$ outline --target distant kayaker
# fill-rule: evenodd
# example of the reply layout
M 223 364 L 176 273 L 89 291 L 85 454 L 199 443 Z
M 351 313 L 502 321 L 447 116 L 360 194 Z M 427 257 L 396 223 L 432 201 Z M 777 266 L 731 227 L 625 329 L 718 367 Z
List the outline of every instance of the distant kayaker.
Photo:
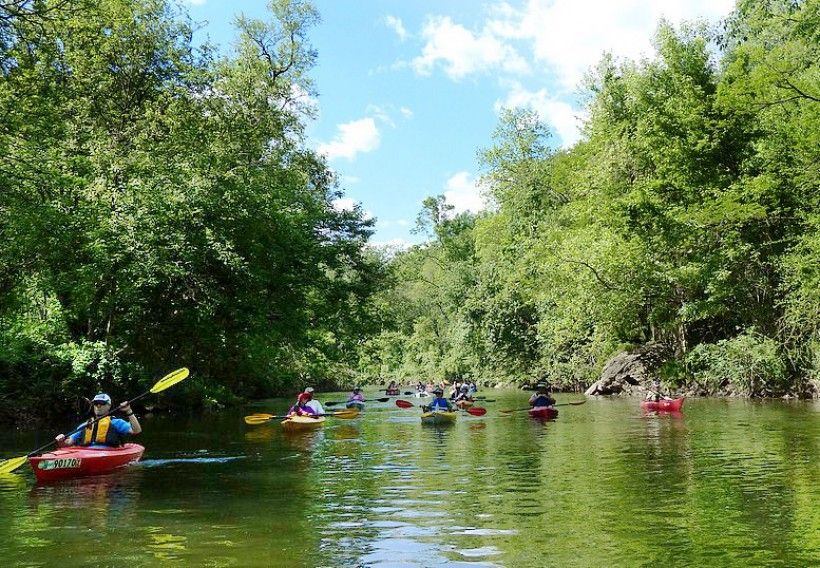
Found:
M 459 394 L 461 389 L 461 385 L 460 381 L 456 380 L 454 380 L 450 390 L 449 396 L 451 400 L 455 400 L 456 398 Z
M 470 394 L 470 388 L 467 382 L 463 382 L 460 387 L 458 394 L 457 393 L 453 401 L 456 402 L 463 400 L 467 401 L 468 400 L 472 400 L 472 396 Z
M 99 420 L 77 432 L 67 437 L 61 433 L 55 439 L 59 446 L 121 447 L 126 436 L 141 433 L 141 426 L 127 400 L 118 405 L 118 410 L 124 413 L 127 420 L 107 416 Z M 93 411 L 96 417 L 105 416 L 111 409 L 112 401 L 109 395 L 104 393 L 98 393 L 92 401 Z
M 309 396 L 307 400 L 307 406 L 313 409 L 315 414 L 319 414 L 320 415 L 325 413 L 324 409 L 319 401 L 313 398 L 315 392 L 313 387 L 307 387 L 304 392 Z
M 391 380 L 385 392 L 388 396 L 394 395 L 398 395 L 399 393 L 399 388 L 395 380 Z
M 429 405 L 423 405 L 422 408 L 423 412 L 440 411 L 453 411 L 453 405 L 444 396 L 444 391 L 441 387 L 437 387 L 433 390 L 434 398 Z
M 364 397 L 361 392 L 361 388 L 357 386 L 353 390 L 351 394 L 348 399 L 348 402 L 364 402 Z
M 536 392 L 529 398 L 529 405 L 535 408 L 546 407 L 551 407 L 556 403 L 555 399 L 550 396 L 549 392 L 549 387 L 543 383 L 539 383 L 536 388 Z
M 471 381 L 469 384 L 469 394 L 473 394 L 477 392 L 477 385 L 475 381 Z
M 661 400 L 672 400 L 670 397 L 666 396 L 661 393 L 661 384 L 659 378 L 654 378 L 652 384 L 652 388 L 647 394 L 645 400 L 657 402 Z
M 420 380 L 416 386 L 417 393 L 418 392 L 426 392 L 426 385 L 421 381 Z

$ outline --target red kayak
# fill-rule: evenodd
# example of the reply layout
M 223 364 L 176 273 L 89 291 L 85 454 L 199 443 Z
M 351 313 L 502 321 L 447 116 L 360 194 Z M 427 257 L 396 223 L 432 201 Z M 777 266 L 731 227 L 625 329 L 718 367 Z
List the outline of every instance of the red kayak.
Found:
M 73 478 L 105 474 L 139 460 L 143 454 L 144 447 L 137 444 L 129 443 L 117 448 L 66 447 L 28 459 L 38 481 L 43 482 L 50 482 Z
M 681 397 L 673 400 L 647 401 L 643 401 L 640 403 L 641 409 L 649 411 L 662 411 L 679 412 L 684 404 L 685 397 Z
M 534 407 L 530 409 L 529 408 L 528 413 L 531 417 L 544 420 L 551 420 L 557 418 L 558 414 L 558 410 L 554 408 L 550 407 Z

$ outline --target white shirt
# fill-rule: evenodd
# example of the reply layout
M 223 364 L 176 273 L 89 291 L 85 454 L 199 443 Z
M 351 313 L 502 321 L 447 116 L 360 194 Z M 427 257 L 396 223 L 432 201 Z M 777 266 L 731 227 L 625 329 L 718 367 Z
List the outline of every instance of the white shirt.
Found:
M 323 414 L 325 413 L 321 403 L 317 400 L 314 399 L 305 404 L 307 406 L 313 409 L 314 409 L 317 414 Z

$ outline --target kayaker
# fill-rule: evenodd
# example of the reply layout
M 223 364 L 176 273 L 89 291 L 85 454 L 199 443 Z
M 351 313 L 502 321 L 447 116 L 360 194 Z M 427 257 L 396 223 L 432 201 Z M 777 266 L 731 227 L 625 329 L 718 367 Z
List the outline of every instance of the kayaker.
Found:
M 456 399 L 460 393 L 461 388 L 461 384 L 459 380 L 454 380 L 450 390 L 450 394 L 449 396 L 451 400 L 456 400 Z
M 306 414 L 314 415 L 319 414 L 310 404 L 312 397 L 312 392 L 307 392 L 307 388 L 304 392 L 299 393 L 296 403 L 288 410 L 288 414 L 290 415 L 294 414 L 300 416 Z
M 399 393 L 399 388 L 395 380 L 391 380 L 385 392 L 388 396 L 398 395 Z
M 556 403 L 555 399 L 550 396 L 549 391 L 549 387 L 543 383 L 539 383 L 536 388 L 536 392 L 531 396 L 528 402 L 531 407 L 551 407 Z
M 55 439 L 60 446 L 121 447 L 125 436 L 142 433 L 141 426 L 128 401 L 124 401 L 118 406 L 118 410 L 124 413 L 127 420 L 107 416 L 99 420 L 77 432 L 67 437 L 61 433 Z M 92 401 L 92 406 L 95 417 L 104 416 L 111 410 L 112 401 L 109 395 L 104 393 L 98 393 Z
M 473 394 L 477 392 L 477 385 L 475 381 L 471 381 L 469 384 L 469 394 Z
M 309 395 L 309 398 L 307 400 L 307 406 L 313 409 L 315 414 L 321 415 L 325 413 L 324 409 L 319 401 L 313 398 L 315 392 L 313 387 L 307 387 L 305 390 L 305 394 Z
M 426 385 L 421 381 L 420 380 L 416 386 L 417 393 L 418 392 L 426 392 Z
M 647 394 L 645 400 L 657 402 L 661 400 L 673 400 L 669 397 L 661 394 L 661 384 L 659 378 L 654 378 L 652 384 L 652 388 Z
M 364 397 L 361 393 L 361 388 L 357 386 L 353 390 L 351 394 L 348 399 L 348 402 L 364 402 Z
M 457 402 L 461 400 L 466 400 L 470 401 L 473 399 L 470 395 L 470 389 L 468 383 L 465 382 L 460 386 L 458 394 L 454 397 L 454 402 Z
M 453 406 L 450 401 L 443 397 L 444 391 L 441 387 L 437 387 L 433 390 L 434 398 L 430 403 L 431 404 L 421 406 L 423 412 L 440 411 L 453 411 Z

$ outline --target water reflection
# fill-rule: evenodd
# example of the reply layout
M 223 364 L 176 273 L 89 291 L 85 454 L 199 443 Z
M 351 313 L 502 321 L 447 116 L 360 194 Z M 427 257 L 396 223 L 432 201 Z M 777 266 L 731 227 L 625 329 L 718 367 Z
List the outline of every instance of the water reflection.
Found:
M 424 427 L 416 413 L 389 406 L 368 408 L 367 414 L 354 421 L 328 420 L 320 430 L 286 433 L 278 423 L 246 428 L 239 412 L 178 421 L 160 418 L 147 420 L 144 463 L 112 475 L 49 486 L 33 486 L 30 472 L 0 480 L 0 504 L 6 521 L 0 534 L 0 549 L 13 565 L 50 565 L 58 554 L 63 565 L 107 564 L 112 549 L 129 565 L 344 566 L 703 566 L 811 566 L 820 556 L 820 415 L 812 406 L 689 400 L 684 414 L 642 414 L 636 400 L 599 400 L 563 409 L 559 420 L 543 424 L 523 413 L 501 418 L 496 409 L 522 406 L 520 392 L 499 393 L 483 418 L 462 415 L 451 428 Z

